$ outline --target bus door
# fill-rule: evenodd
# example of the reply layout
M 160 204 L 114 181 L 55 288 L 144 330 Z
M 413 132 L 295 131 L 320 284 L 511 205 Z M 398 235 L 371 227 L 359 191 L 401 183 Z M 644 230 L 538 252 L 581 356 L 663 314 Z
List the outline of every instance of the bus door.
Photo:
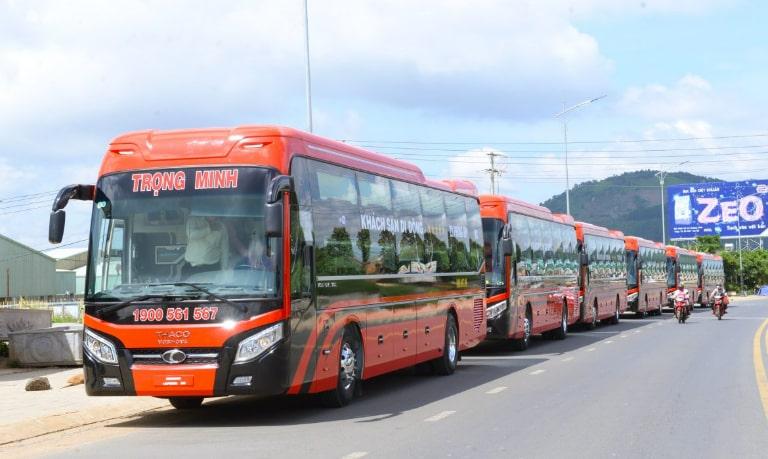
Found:
M 505 259 L 510 260 L 507 264 L 509 271 L 509 275 L 507 284 L 508 298 L 508 306 L 509 311 L 507 315 L 509 323 L 508 332 L 509 336 L 513 335 L 518 329 L 520 316 L 526 312 L 520 309 L 525 307 L 520 305 L 520 285 L 519 280 L 520 270 L 518 265 L 520 262 L 519 246 L 511 239 L 507 246 L 503 248 L 505 255 Z

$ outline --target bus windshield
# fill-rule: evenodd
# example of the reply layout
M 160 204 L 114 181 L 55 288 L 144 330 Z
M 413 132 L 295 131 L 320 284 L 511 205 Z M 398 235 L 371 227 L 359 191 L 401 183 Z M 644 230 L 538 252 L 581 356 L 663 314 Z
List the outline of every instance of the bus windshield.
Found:
M 497 289 L 505 287 L 505 258 L 501 253 L 500 242 L 503 234 L 504 224 L 501 220 L 488 218 L 483 219 L 484 243 L 484 247 L 486 270 L 485 282 L 488 289 Z
M 638 285 L 637 266 L 636 262 L 638 253 L 632 250 L 626 251 L 627 275 L 627 284 L 628 288 L 636 288 Z
M 189 297 L 193 292 L 231 298 L 275 297 L 278 291 L 280 244 L 276 238 L 265 238 L 264 219 L 267 188 L 272 172 L 266 169 L 241 167 L 237 168 L 199 168 L 115 174 L 103 177 L 98 181 L 92 217 L 88 274 L 86 284 L 86 301 L 123 301 L 156 295 Z
M 672 257 L 667 257 L 667 270 L 666 268 L 667 276 L 667 284 L 668 288 L 672 288 L 676 287 L 676 260 Z

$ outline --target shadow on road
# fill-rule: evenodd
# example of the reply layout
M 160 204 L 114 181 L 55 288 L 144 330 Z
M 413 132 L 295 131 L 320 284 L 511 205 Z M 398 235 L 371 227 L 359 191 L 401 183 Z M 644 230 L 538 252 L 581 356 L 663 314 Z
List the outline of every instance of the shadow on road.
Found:
M 408 411 L 451 397 L 561 355 L 645 326 L 671 319 L 671 314 L 656 316 L 643 319 L 624 318 L 618 325 L 602 325 L 590 331 L 571 331 L 565 340 L 550 340 L 534 336 L 528 351 L 514 352 L 508 342 L 488 342 L 466 352 L 455 374 L 449 377 L 422 375 L 413 368 L 365 381 L 363 385 L 364 395 L 343 409 L 328 409 L 320 406 L 314 397 L 308 396 L 262 398 L 254 397 L 230 397 L 208 400 L 201 409 L 187 412 L 172 410 L 148 413 L 134 419 L 110 425 L 111 428 L 162 428 L 279 426 L 321 423 L 352 419 L 360 423 L 371 423 L 399 416 Z

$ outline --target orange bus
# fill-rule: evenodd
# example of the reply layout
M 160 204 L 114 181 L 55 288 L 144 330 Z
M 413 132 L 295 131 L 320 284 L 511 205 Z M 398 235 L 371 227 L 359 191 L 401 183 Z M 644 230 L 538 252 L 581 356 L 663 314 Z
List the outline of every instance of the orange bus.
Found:
M 226 129 L 132 132 L 114 139 L 108 147 L 95 185 L 72 185 L 61 190 L 54 203 L 49 230 L 50 241 L 59 243 L 63 234 L 65 206 L 70 199 L 93 200 L 85 299 L 84 369 L 86 391 L 91 395 L 145 395 L 168 398 L 176 408 L 197 408 L 204 398 L 236 394 L 320 394 L 329 405 L 342 406 L 354 397 L 364 379 L 428 361 L 437 374 L 452 374 L 461 352 L 485 339 L 482 224 L 478 198 L 436 182 L 428 182 L 416 166 L 287 127 L 248 126 Z
M 660 243 L 633 236 L 625 236 L 625 243 L 627 266 L 627 298 L 628 310 L 634 312 L 637 316 L 644 317 L 648 314 L 661 314 L 663 306 L 666 302 L 666 262 L 664 245 Z
M 594 328 L 600 320 L 609 323 L 615 324 L 619 322 L 620 316 L 627 308 L 627 279 L 624 236 L 622 232 L 582 222 L 575 222 L 575 228 L 577 237 L 580 262 L 580 293 L 581 301 L 580 322 L 585 324 L 590 328 Z
M 688 290 L 691 306 L 693 306 L 694 301 L 698 299 L 699 293 L 698 281 L 699 271 L 696 252 L 674 246 L 666 246 L 666 256 L 667 260 L 666 264 L 667 286 L 667 307 L 673 308 L 673 294 L 681 284 Z
M 719 285 L 725 288 L 724 282 L 725 278 L 724 276 L 723 259 L 717 255 L 706 253 L 698 253 L 697 257 L 698 271 L 698 303 L 702 306 L 710 306 L 713 301 L 711 294 L 714 289 Z
M 559 339 L 565 338 L 569 327 L 579 319 L 577 297 L 578 255 L 573 221 L 570 217 L 553 215 L 549 209 L 504 196 L 481 195 L 480 199 L 485 243 L 487 312 L 488 322 L 487 338 L 492 339 L 511 339 L 518 349 L 528 348 L 531 335 L 541 333 Z

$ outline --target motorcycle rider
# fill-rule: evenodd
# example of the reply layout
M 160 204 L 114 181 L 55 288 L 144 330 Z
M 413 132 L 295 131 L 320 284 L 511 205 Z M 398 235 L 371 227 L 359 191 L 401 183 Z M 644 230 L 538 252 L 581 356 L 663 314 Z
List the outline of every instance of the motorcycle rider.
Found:
M 723 314 L 727 314 L 727 308 L 729 301 L 727 294 L 722 286 L 719 283 L 712 292 L 710 296 L 713 300 L 712 301 L 712 307 L 714 312 L 714 306 L 715 298 L 719 296 L 722 302 Z
M 690 303 L 689 293 L 682 282 L 678 285 L 678 289 L 675 293 L 674 300 L 675 302 L 680 301 L 684 302 L 686 307 L 686 311 L 689 315 L 693 306 Z

